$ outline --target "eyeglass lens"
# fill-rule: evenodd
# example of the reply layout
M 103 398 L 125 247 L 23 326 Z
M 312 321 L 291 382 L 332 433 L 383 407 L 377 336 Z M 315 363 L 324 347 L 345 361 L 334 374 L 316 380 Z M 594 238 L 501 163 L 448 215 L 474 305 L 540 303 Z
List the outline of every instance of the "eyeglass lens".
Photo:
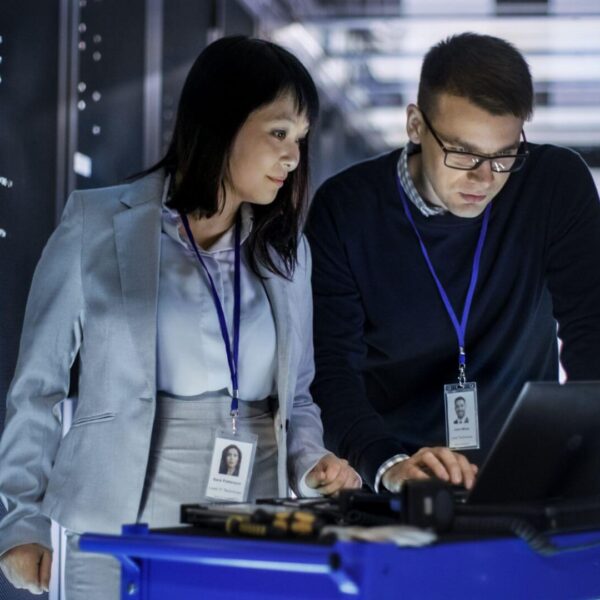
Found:
M 478 167 L 485 160 L 489 160 L 493 171 L 502 173 L 517 170 L 523 165 L 525 158 L 520 156 L 491 157 L 486 159 L 468 153 L 460 152 L 446 151 L 445 156 L 445 164 L 450 167 L 459 169 L 470 170 Z

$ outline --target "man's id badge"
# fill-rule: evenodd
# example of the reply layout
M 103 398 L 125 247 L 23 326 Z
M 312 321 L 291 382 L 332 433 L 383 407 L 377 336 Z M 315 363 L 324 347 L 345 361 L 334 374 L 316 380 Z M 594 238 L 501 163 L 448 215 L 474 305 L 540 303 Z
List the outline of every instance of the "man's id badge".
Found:
M 205 497 L 214 499 L 238 502 L 243 502 L 247 500 L 249 486 L 252 474 L 258 440 L 258 435 L 247 433 L 239 433 L 233 434 L 224 430 L 218 430 L 215 434 L 214 446 Z
M 465 382 L 462 387 L 458 384 L 448 384 L 444 386 L 444 392 L 446 423 L 446 435 L 448 447 L 455 450 L 468 449 L 476 449 L 480 448 L 477 403 L 477 388 L 475 382 Z

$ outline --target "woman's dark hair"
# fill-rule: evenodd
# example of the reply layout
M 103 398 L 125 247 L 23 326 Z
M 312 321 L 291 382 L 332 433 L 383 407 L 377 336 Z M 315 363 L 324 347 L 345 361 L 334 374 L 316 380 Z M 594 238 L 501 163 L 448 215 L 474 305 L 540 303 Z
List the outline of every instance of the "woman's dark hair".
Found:
M 241 464 L 242 454 L 238 446 L 231 444 L 223 449 L 219 469 L 219 474 L 227 474 L 228 469 L 227 460 L 227 454 L 231 449 L 235 449 L 238 454 L 238 461 L 236 465 L 232 474 L 234 476 L 238 476 Z
M 445 93 L 466 98 L 476 105 L 494 115 L 512 114 L 525 120 L 530 118 L 533 112 L 533 85 L 528 65 L 521 53 L 510 43 L 500 38 L 472 33 L 462 33 L 447 38 L 431 48 L 425 56 L 422 65 L 418 95 L 418 106 L 429 116 L 435 114 L 438 94 Z
M 219 200 L 228 166 L 230 152 L 236 135 L 251 112 L 287 93 L 292 94 L 298 114 L 305 114 L 312 125 L 318 116 L 319 104 L 317 90 L 309 73 L 296 57 L 278 45 L 267 41 L 240 36 L 221 38 L 205 48 L 191 67 L 181 94 L 172 140 L 164 158 L 147 172 L 161 168 L 178 177 L 169 203 L 170 207 L 187 214 L 193 212 L 209 218 L 220 210 Z M 253 270 L 257 272 L 258 261 L 273 273 L 289 277 L 295 268 L 297 244 L 307 205 L 308 179 L 308 135 L 300 145 L 300 161 L 297 169 L 290 173 L 274 201 L 268 205 L 253 205 L 254 221 L 247 249 Z M 285 273 L 274 262 L 268 251 L 270 245 L 283 260 Z

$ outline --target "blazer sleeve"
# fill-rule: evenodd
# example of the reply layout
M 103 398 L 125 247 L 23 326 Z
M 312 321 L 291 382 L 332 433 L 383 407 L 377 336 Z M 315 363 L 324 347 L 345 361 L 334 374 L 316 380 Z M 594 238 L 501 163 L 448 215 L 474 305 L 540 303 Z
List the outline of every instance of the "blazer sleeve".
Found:
M 342 199 L 352 195 L 351 183 L 339 184 L 333 181 L 323 185 L 316 194 L 311 209 L 306 232 L 310 243 L 314 261 L 312 279 L 314 302 L 314 323 L 316 374 L 312 389 L 313 397 L 322 410 L 326 446 L 339 456 L 346 458 L 368 484 L 373 488 L 378 468 L 391 457 L 407 452 L 400 441 L 389 434 L 382 416 L 376 410 L 368 398 L 363 375 L 367 352 L 364 336 L 366 317 L 359 289 L 345 245 L 352 234 L 352 224 L 346 222 Z
M 303 236 L 299 246 L 298 256 L 299 260 L 293 281 L 297 291 L 295 297 L 297 314 L 301 316 L 298 325 L 302 341 L 302 345 L 295 386 L 292 412 L 290 418 L 287 441 L 288 455 L 288 469 L 290 485 L 297 495 L 309 495 L 307 487 L 302 484 L 303 478 L 317 463 L 322 457 L 329 453 L 325 448 L 323 442 L 323 429 L 319 409 L 312 399 L 310 389 L 314 374 L 314 362 L 312 320 L 311 265 L 310 249 L 306 240 Z M 320 495 L 314 491 L 315 496 Z
M 8 512 L 0 523 L 0 555 L 15 546 L 27 543 L 38 543 L 50 549 L 50 520 L 40 512 L 47 483 L 61 439 L 60 403 L 67 397 L 70 379 L 70 369 L 77 355 L 82 336 L 83 302 L 81 266 L 83 211 L 79 196 L 75 192 L 68 200 L 61 222 L 48 241 L 34 274 L 26 308 L 15 375 L 8 392 L 5 428 L 0 443 L 0 499 Z

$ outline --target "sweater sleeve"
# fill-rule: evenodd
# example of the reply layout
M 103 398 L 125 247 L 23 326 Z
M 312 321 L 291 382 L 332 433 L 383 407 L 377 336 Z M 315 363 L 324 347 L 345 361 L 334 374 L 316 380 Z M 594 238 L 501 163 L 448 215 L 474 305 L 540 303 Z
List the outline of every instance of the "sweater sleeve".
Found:
M 370 402 L 367 396 L 363 374 L 367 350 L 364 338 L 365 315 L 359 291 L 345 247 L 349 231 L 344 230 L 342 204 L 345 189 L 330 183 L 321 188 L 316 194 L 307 225 L 307 233 L 313 257 L 314 334 L 316 373 L 312 388 L 313 397 L 322 410 L 326 446 L 335 453 L 347 459 L 369 485 L 373 488 L 378 468 L 390 457 L 405 451 L 400 442 L 387 432 L 383 419 Z
M 559 325 L 558 334 L 563 343 L 561 361 L 569 380 L 600 379 L 600 204 L 596 187 L 587 167 L 577 154 L 563 151 L 551 206 L 550 225 L 547 259 L 547 270 L 548 286 L 552 296 L 554 315 Z

